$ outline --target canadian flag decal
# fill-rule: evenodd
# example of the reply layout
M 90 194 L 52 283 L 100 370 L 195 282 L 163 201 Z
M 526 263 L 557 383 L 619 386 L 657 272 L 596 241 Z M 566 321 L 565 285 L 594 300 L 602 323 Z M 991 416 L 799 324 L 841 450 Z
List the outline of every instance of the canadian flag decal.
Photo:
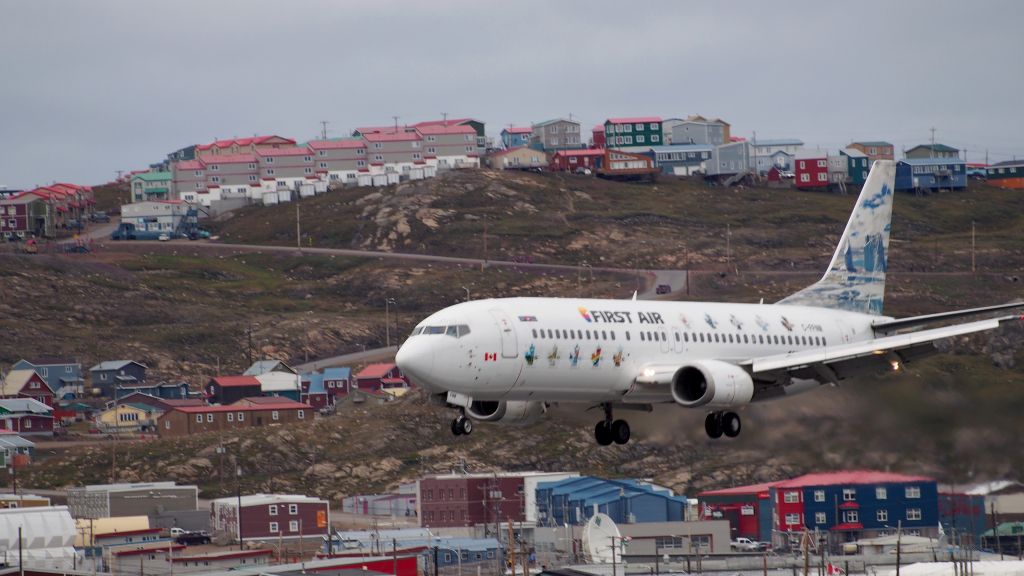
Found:
M 484 355 L 484 360 L 487 361 L 497 361 L 497 353 L 491 352 L 485 352 Z

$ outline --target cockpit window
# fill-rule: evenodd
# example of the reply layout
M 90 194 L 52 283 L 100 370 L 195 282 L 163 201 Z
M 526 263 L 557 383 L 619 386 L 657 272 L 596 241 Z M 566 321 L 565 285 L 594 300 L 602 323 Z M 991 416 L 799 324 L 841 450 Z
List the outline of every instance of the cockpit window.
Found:
M 424 329 L 425 328 L 421 326 L 417 326 L 412 332 L 411 336 L 415 336 L 420 334 Z
M 423 334 L 426 335 L 445 334 L 445 326 L 428 326 L 423 328 Z
M 462 337 L 467 335 L 470 333 L 470 329 L 468 325 L 459 325 L 457 326 L 458 332 L 458 337 Z
M 470 326 L 464 325 L 434 326 L 428 326 L 418 327 L 414 330 L 412 335 L 415 336 L 420 334 L 425 335 L 444 335 L 458 338 L 470 334 Z
M 458 327 L 454 325 L 447 327 L 445 334 L 448 336 L 458 337 Z

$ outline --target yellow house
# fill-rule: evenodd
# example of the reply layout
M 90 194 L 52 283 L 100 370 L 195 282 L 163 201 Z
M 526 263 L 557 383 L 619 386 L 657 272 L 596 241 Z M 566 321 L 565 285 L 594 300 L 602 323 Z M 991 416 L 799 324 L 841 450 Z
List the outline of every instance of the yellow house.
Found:
M 163 412 L 151 406 L 139 403 L 130 403 L 117 405 L 98 414 L 95 418 L 97 428 L 103 433 L 118 433 L 141 432 L 156 429 L 156 421 Z

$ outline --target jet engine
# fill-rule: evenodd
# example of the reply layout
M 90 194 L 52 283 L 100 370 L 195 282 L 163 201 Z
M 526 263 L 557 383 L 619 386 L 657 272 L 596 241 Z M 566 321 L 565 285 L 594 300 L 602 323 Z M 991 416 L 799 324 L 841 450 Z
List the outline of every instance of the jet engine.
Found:
M 678 369 L 672 377 L 671 392 L 676 403 L 686 407 L 695 407 L 706 406 L 714 408 L 724 408 L 746 404 L 751 401 L 754 391 L 752 376 L 742 368 L 726 362 L 714 360 L 705 360 L 685 365 Z
M 523 426 L 529 426 L 538 421 L 546 412 L 546 403 L 535 401 L 487 401 L 475 400 L 466 410 L 467 415 L 475 420 L 498 423 L 502 425 Z

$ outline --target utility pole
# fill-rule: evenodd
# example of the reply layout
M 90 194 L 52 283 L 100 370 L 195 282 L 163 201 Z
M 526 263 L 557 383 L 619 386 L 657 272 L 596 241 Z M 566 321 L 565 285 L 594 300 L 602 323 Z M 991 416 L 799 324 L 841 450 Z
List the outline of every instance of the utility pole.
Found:
M 442 112 L 443 121 L 443 125 L 446 126 L 447 126 L 447 121 L 448 113 L 446 112 Z
M 320 122 L 321 126 L 321 139 L 326 141 L 327 137 L 327 126 L 329 122 L 325 120 L 321 120 Z
M 934 148 L 935 146 L 935 134 L 936 128 L 931 126 L 930 130 L 931 134 L 931 146 L 930 157 L 934 158 L 935 152 Z
M 300 212 L 300 208 L 299 203 L 300 202 L 296 201 L 296 236 L 297 248 L 301 253 L 301 235 Z
M 900 576 L 901 564 L 901 547 L 902 525 L 902 520 L 899 519 L 897 529 L 897 542 L 896 559 L 897 563 L 896 568 L 896 576 Z
M 976 223 L 972 219 L 971 246 L 971 259 L 972 267 L 971 265 L 972 274 L 976 273 Z
M 247 331 L 248 337 L 248 344 L 247 351 L 248 365 L 251 366 L 253 362 L 253 358 L 252 354 L 253 350 L 252 333 L 252 324 L 253 323 L 249 322 Z
M 731 225 L 727 222 L 726 243 L 726 248 L 727 266 L 731 266 Z
M 236 520 L 238 528 L 239 551 L 244 551 L 244 545 L 242 527 L 242 502 L 240 486 L 240 479 L 242 472 L 242 468 L 236 463 L 236 489 L 237 507 Z
M 398 121 L 400 117 L 396 115 L 392 117 L 394 121 L 394 129 L 396 133 L 398 130 Z

